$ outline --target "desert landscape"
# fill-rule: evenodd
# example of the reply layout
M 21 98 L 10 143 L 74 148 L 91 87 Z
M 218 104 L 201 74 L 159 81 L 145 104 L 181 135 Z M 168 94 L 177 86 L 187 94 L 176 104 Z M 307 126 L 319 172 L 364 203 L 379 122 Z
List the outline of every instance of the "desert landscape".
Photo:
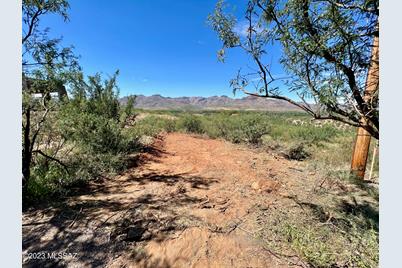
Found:
M 70 0 L 24 0 L 22 4 L 22 180 L 22 267 L 254 267 L 340 267 L 379 267 L 379 50 L 378 1 L 312 1 L 302 0 L 268 1 L 133 1 L 97 2 Z

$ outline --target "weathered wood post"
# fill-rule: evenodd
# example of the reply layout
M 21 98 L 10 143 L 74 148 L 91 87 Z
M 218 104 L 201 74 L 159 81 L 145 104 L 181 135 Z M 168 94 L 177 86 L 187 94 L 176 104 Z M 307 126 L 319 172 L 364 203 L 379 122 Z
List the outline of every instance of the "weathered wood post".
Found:
M 357 134 L 351 164 L 351 172 L 360 179 L 364 179 L 371 138 L 371 135 L 362 127 L 358 127 Z M 373 94 L 378 90 L 379 78 L 379 37 L 375 36 L 373 43 L 372 53 L 371 58 L 371 62 L 368 73 L 366 83 L 364 95 L 363 97 L 366 102 L 369 102 Z M 361 119 L 361 123 L 363 126 L 369 123 L 364 116 Z

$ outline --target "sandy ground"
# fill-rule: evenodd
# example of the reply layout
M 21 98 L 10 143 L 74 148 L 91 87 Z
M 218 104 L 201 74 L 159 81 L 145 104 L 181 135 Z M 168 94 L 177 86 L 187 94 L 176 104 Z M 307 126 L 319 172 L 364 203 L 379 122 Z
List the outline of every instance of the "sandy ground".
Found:
M 23 213 L 23 267 L 242 267 L 287 267 L 286 263 L 272 255 L 253 234 L 258 227 L 256 216 L 258 211 L 267 210 L 287 194 L 287 189 L 301 176 L 301 172 L 294 163 L 270 153 L 232 144 L 224 141 L 207 139 L 184 134 L 172 133 L 157 139 L 152 148 L 140 156 L 137 165 L 119 176 L 92 183 L 87 189 L 79 191 L 63 203 L 46 208 L 36 208 Z

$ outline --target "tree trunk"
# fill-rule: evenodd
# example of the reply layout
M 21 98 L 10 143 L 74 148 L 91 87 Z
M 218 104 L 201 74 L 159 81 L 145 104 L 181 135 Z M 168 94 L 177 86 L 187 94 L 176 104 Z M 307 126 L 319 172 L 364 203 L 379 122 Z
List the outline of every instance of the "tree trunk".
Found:
M 357 135 L 351 163 L 351 172 L 360 179 L 364 179 L 366 167 L 370 144 L 371 136 L 363 127 L 359 127 L 357 131 Z M 379 37 L 375 35 L 372 51 L 371 62 L 366 82 L 366 88 L 364 94 L 364 102 L 369 103 L 373 95 L 378 89 L 379 81 Z M 364 125 L 369 124 L 365 116 L 361 116 L 361 123 L 364 127 Z
M 30 167 L 32 156 L 30 136 L 30 114 L 31 112 L 29 107 L 28 107 L 25 114 L 26 123 L 24 131 L 23 155 L 22 158 L 22 170 L 23 180 L 22 185 L 24 189 L 30 177 Z

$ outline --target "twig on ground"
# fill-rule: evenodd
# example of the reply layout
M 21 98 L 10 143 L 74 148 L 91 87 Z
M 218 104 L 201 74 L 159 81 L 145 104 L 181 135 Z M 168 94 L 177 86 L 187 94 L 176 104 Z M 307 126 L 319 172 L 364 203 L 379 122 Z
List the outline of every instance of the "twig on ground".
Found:
M 77 213 L 76 214 L 73 220 L 68 226 L 68 227 L 72 227 L 76 221 L 76 218 L 77 220 L 79 213 L 80 215 L 83 209 L 82 207 L 81 207 L 79 212 Z
M 278 259 L 280 260 L 284 260 L 285 257 L 286 259 L 286 261 L 290 263 L 292 265 L 299 266 L 304 268 L 308 268 L 308 265 L 303 262 L 297 255 L 288 255 L 275 252 L 268 248 L 264 246 L 263 245 L 263 249 L 267 251 L 272 255 Z M 292 258 L 297 258 L 298 262 L 296 263 L 290 259 Z

